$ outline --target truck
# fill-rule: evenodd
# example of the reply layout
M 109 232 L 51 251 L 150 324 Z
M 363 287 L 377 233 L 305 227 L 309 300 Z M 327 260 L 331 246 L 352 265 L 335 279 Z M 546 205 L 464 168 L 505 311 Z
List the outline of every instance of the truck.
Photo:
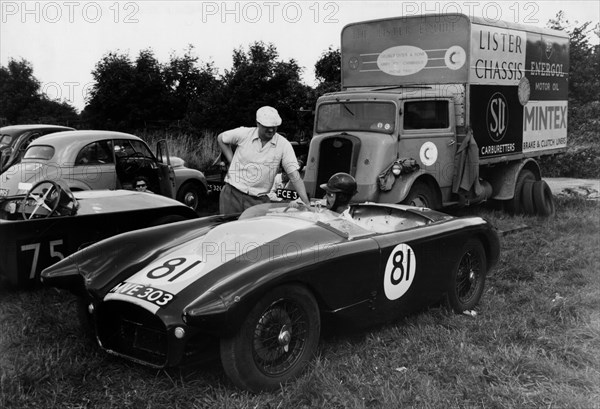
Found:
M 418 15 L 358 22 L 347 25 L 341 31 L 341 90 L 323 95 L 317 99 L 313 135 L 310 143 L 304 179 L 308 195 L 321 198 L 324 193 L 320 187 L 335 172 L 346 172 L 354 176 L 359 190 L 352 200 L 407 204 L 438 209 L 453 206 L 464 206 L 488 200 L 495 201 L 508 211 L 527 214 L 550 215 L 554 213 L 552 193 L 542 178 L 539 162 L 540 156 L 562 154 L 567 146 L 569 35 L 560 31 L 454 13 Z

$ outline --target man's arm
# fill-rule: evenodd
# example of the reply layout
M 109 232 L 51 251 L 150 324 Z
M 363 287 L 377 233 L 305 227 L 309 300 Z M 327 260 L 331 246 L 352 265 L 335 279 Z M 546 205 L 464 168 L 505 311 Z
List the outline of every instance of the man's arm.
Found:
M 231 163 L 233 158 L 233 151 L 230 145 L 224 142 L 223 139 L 223 133 L 222 133 L 218 135 L 217 140 L 223 154 L 228 163 Z
M 287 174 L 289 177 L 293 185 L 300 198 L 306 205 L 310 205 L 310 201 L 307 194 L 304 183 L 297 169 Z

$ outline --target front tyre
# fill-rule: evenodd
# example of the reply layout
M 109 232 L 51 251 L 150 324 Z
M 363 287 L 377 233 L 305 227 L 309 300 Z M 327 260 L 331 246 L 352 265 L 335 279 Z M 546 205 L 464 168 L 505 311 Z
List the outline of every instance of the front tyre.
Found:
M 483 292 L 487 268 L 485 251 L 480 241 L 475 239 L 469 239 L 462 248 L 460 259 L 451 274 L 447 290 L 447 298 L 448 306 L 457 313 L 473 309 L 479 302 Z
M 411 188 L 408 194 L 402 203 L 407 205 L 426 208 L 435 209 L 437 208 L 437 204 L 434 192 L 424 183 L 420 182 L 416 182 Z
M 255 392 L 276 389 L 282 384 L 298 376 L 304 369 L 308 362 L 315 354 L 318 344 L 320 332 L 320 318 L 318 306 L 312 294 L 301 286 L 281 286 L 268 293 L 254 306 L 237 332 L 233 337 L 221 340 L 220 348 L 221 360 L 226 374 L 237 387 Z
M 191 208 L 197 212 L 200 210 L 203 199 L 206 195 L 205 196 L 204 190 L 198 182 L 188 181 L 183 184 L 178 191 L 176 196 L 177 200 Z

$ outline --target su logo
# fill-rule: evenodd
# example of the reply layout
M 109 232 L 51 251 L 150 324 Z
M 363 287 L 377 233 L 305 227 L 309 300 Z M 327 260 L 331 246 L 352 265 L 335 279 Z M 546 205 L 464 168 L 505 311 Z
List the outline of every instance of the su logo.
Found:
M 495 92 L 488 102 L 486 120 L 486 124 L 489 136 L 494 142 L 500 142 L 504 137 L 506 133 L 508 125 L 508 106 L 507 101 L 503 94 L 499 92 Z

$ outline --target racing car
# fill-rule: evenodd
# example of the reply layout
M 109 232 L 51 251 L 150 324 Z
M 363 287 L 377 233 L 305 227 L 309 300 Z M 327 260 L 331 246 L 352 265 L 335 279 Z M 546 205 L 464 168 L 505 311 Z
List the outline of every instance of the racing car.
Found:
M 474 309 L 482 296 L 486 274 L 495 264 L 499 255 L 498 232 L 485 220 L 478 217 L 457 218 L 428 209 L 388 204 L 363 203 L 351 206 L 351 220 L 323 208 L 297 208 L 284 204 L 265 204 L 249 208 L 240 215 L 219 215 L 126 233 L 86 248 L 42 271 L 42 281 L 48 285 L 66 289 L 83 297 L 86 315 L 99 346 L 109 353 L 157 368 L 200 362 L 219 347 L 221 362 L 226 374 L 237 387 L 255 392 L 273 389 L 299 375 L 316 351 L 322 326 L 347 323 L 371 325 L 388 322 L 444 300 L 456 312 Z
M 32 287 L 39 283 L 39 275 L 42 269 L 92 243 L 125 232 L 150 226 L 191 219 L 198 217 L 194 210 L 176 200 L 155 194 L 126 190 L 104 190 L 71 192 L 64 180 L 44 180 L 30 187 L 28 193 L 0 198 L 0 278 L 17 288 Z

